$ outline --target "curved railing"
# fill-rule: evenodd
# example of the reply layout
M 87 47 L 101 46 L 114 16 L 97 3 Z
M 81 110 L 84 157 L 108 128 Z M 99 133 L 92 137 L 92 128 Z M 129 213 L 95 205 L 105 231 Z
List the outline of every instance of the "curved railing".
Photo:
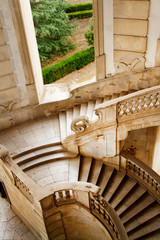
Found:
M 90 199 L 90 210 L 93 215 L 100 220 L 105 227 L 106 227 L 113 239 L 124 240 L 128 239 L 125 229 L 119 217 L 109 203 L 104 200 L 99 194 L 95 194 L 91 192 L 89 193 Z
M 154 171 L 149 167 L 141 161 L 132 155 L 124 151 L 122 151 L 120 155 L 124 158 L 126 159 L 126 174 L 135 179 L 151 192 L 151 194 L 153 194 L 160 203 L 160 176 Z

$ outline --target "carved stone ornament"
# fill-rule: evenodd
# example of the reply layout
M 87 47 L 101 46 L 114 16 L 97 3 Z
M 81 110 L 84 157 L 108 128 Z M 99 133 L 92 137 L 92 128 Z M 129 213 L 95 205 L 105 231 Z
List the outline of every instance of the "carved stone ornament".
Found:
M 120 62 L 115 64 L 116 72 L 122 72 L 124 71 L 128 72 L 132 71 L 137 64 L 141 62 L 143 63 L 145 62 L 145 58 L 143 57 L 139 57 L 133 60 L 129 63 L 124 62 Z
M 0 144 L 0 158 L 2 158 L 2 160 L 6 158 L 9 154 L 9 153 L 8 149 L 4 146 Z
M 8 162 L 10 165 L 10 158 L 8 149 L 4 146 L 0 144 L 0 158 L 4 161 Z
M 0 114 L 1 114 L 8 111 L 12 111 L 15 105 L 16 105 L 16 101 L 14 100 L 12 101 L 11 101 L 3 105 L 0 105 Z
M 102 112 L 100 111 L 95 111 L 95 113 L 97 116 L 97 117 L 96 121 L 90 121 L 88 117 L 86 116 L 80 116 L 74 119 L 73 120 L 71 126 L 72 131 L 74 131 L 76 133 L 83 132 L 86 128 L 90 127 L 90 125 L 94 123 L 94 124 L 100 122 L 102 119 Z
M 71 127 L 72 131 L 74 131 L 76 133 L 82 132 L 87 128 L 90 126 L 89 118 L 86 116 L 82 116 L 75 118 L 72 122 Z

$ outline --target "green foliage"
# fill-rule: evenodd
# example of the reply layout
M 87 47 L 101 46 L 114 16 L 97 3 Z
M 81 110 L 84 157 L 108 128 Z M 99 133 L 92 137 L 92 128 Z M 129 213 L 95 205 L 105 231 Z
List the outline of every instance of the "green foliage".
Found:
M 31 0 L 31 6 L 33 17 L 39 52 L 41 61 L 45 60 L 49 58 L 51 53 L 58 54 L 66 53 L 69 49 L 73 47 L 73 44 L 70 42 L 68 40 L 73 33 L 75 27 L 70 23 L 72 23 L 69 19 L 66 13 L 66 9 L 68 8 L 69 4 L 64 0 L 41 0 L 37 1 L 35 0 Z
M 80 11 L 91 10 L 92 8 L 92 3 L 86 3 L 82 4 L 70 5 L 69 8 L 65 11 L 68 13 L 70 13 Z
M 81 11 L 73 13 L 69 13 L 68 15 L 69 19 L 76 19 L 74 18 L 81 19 L 88 18 L 92 17 L 93 13 L 93 10 L 88 10 L 86 11 Z
M 94 44 L 94 37 L 93 22 L 93 17 L 90 22 L 90 24 L 89 28 L 84 34 L 87 40 L 89 45 L 93 46 Z
M 66 59 L 51 66 L 49 66 L 43 69 L 42 71 L 44 83 L 45 84 L 51 83 L 57 80 L 74 71 L 80 69 L 86 65 L 94 61 L 94 48 L 92 47 L 86 50 L 83 50 L 71 56 Z

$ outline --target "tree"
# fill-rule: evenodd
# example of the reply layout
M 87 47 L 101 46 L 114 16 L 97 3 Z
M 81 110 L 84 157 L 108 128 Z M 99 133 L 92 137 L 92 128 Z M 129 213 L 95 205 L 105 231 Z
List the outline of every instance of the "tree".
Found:
M 34 23 L 37 40 L 40 57 L 41 61 L 43 61 L 49 58 L 51 53 L 58 54 L 60 54 L 68 52 L 68 50 L 74 46 L 69 40 L 69 39 L 73 33 L 75 28 L 72 24 L 72 21 L 70 21 L 66 13 L 66 9 L 68 8 L 68 3 L 64 0 L 31 0 L 31 6 Z
M 87 40 L 89 45 L 94 46 L 94 35 L 93 22 L 93 18 L 91 18 L 90 23 L 89 29 L 84 33 L 85 36 Z

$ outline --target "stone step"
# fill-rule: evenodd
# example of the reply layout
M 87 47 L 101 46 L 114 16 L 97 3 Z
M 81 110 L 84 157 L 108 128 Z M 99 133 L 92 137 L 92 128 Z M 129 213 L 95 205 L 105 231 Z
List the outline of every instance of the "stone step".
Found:
M 113 95 L 106 95 L 103 100 L 103 104 L 104 103 L 108 101 L 111 100 L 112 96 Z
M 109 166 L 107 166 L 104 164 L 102 169 L 101 172 L 101 173 L 98 180 L 97 184 L 100 188 L 101 189 L 99 193 L 99 194 L 103 195 L 103 193 L 112 175 L 114 171 L 114 168 Z
M 129 240 L 134 240 L 138 238 L 142 238 L 143 236 L 151 233 L 157 230 L 159 230 L 160 233 L 160 227 L 159 229 L 160 223 L 160 215 L 159 215 L 155 217 L 150 219 L 150 220 L 146 222 L 142 225 L 139 226 L 135 229 L 129 232 L 128 233 Z
M 61 218 L 60 220 L 52 222 L 50 225 L 46 226 L 47 232 L 49 233 L 54 232 L 57 230 L 55 229 L 62 228 L 63 228 L 63 224 Z
M 87 182 L 89 175 L 90 170 L 92 161 L 92 158 L 90 157 L 85 157 L 81 156 L 80 164 L 79 175 L 79 181 L 82 181 Z
M 128 209 L 126 208 L 128 208 L 143 195 L 146 191 L 146 190 L 142 188 L 139 184 L 136 184 L 132 191 L 130 191 L 130 192 L 123 201 L 121 205 L 119 205 L 116 209 L 117 214 L 120 216 L 122 215 L 120 214 L 124 214 L 122 213 Z
M 145 192 L 143 195 L 128 208 L 123 213 L 120 217 L 122 221 L 123 225 L 124 224 L 132 218 L 134 217 L 150 205 L 155 201 L 152 196 L 150 196 L 148 192 Z
M 31 153 L 35 151 L 41 150 L 41 149 L 45 151 L 45 148 L 48 148 L 53 146 L 60 145 L 61 143 L 59 138 L 59 142 L 58 139 L 56 139 L 55 143 L 54 141 L 49 143 L 43 144 L 38 144 L 31 146 L 20 152 L 12 156 L 12 159 L 16 160 L 17 159 Z
M 56 240 L 66 240 L 66 238 L 65 234 L 62 234 L 58 236 L 52 239 Z
M 23 171 L 25 171 L 37 166 L 47 163 L 57 160 L 61 160 L 63 159 L 75 157 L 76 154 L 72 153 L 65 151 L 67 152 L 61 152 L 48 155 L 35 159 L 29 162 L 25 163 L 20 166 Z
M 101 171 L 103 164 L 103 162 L 95 159 L 93 159 L 92 162 L 90 171 L 89 175 L 88 182 L 92 183 L 96 185 Z
M 153 231 L 150 233 L 148 233 L 140 237 L 134 239 L 137 240 L 159 240 L 160 236 L 160 229 Z
M 123 96 L 124 96 L 128 94 L 128 91 L 121 91 L 120 93 L 120 97 Z
M 51 208 L 43 213 L 43 217 L 44 217 L 46 223 L 46 219 L 47 219 L 53 215 L 54 215 L 55 222 L 56 221 L 60 219 L 61 219 L 61 215 L 60 212 L 56 212 L 57 210 L 55 205 L 53 208 Z
M 119 97 L 120 95 L 120 93 L 113 93 L 111 99 L 115 99 Z
M 54 239 L 55 240 L 57 237 L 57 240 L 59 236 L 64 236 L 64 230 L 63 226 L 61 227 L 60 227 L 56 229 L 51 232 L 48 233 L 49 238 L 50 240 Z M 62 239 L 64 239 L 63 237 Z
M 125 175 L 126 174 L 116 171 L 115 170 L 111 177 L 109 182 L 108 183 L 105 191 L 103 195 L 104 199 L 109 202 L 111 198 L 119 186 Z
M 57 213 L 54 213 L 50 215 L 45 218 L 45 223 L 46 227 L 50 226 L 52 223 L 57 222 L 60 220 L 61 220 L 61 216 L 60 212 L 55 212 Z M 53 209 L 48 210 L 50 211 L 51 214 L 51 210 Z
M 33 160 L 37 158 L 44 157 L 42 156 L 53 154 L 53 153 L 66 151 L 67 150 L 63 148 L 62 144 L 54 144 L 56 145 L 51 145 L 44 148 L 42 148 L 36 149 L 31 152 L 25 154 L 21 156 L 16 158 L 15 161 L 19 166 L 26 162 L 32 161 Z
M 141 225 L 145 224 L 148 221 L 155 218 L 155 217 L 159 215 L 160 217 L 160 205 L 156 202 L 152 204 L 139 214 L 137 215 L 125 224 L 125 228 L 127 232 L 129 232 L 138 227 Z
M 112 206 L 114 208 L 116 208 L 117 205 L 120 204 L 120 203 L 126 196 L 131 190 L 134 186 L 135 186 L 136 182 L 130 178 L 126 176 L 125 177 L 121 182 L 121 183 L 118 188 L 113 195 L 109 202 Z

